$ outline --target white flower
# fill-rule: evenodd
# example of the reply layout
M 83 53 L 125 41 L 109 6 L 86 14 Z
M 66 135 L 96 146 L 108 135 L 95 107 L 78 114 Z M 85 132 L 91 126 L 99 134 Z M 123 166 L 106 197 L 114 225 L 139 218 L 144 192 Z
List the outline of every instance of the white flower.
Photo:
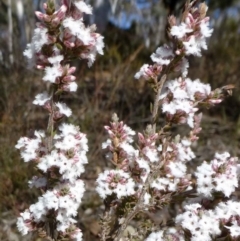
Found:
M 28 43 L 24 52 L 23 53 L 24 56 L 29 59 L 28 62 L 28 66 L 29 68 L 34 66 L 35 62 L 36 62 L 35 57 L 35 51 L 34 44 L 32 43 Z
M 34 35 L 32 41 L 34 45 L 36 53 L 37 52 L 39 52 L 44 44 L 47 44 L 49 40 L 48 39 L 48 33 L 47 35 L 48 29 L 46 28 L 40 27 L 42 28 L 36 28 L 34 31 Z
M 44 106 L 45 103 L 51 99 L 51 97 L 49 97 L 47 92 L 44 92 L 35 96 L 35 101 L 34 99 L 33 104 L 41 106 Z
M 159 160 L 159 156 L 157 150 L 155 149 L 149 148 L 148 146 L 144 148 L 143 151 L 146 156 L 149 160 L 151 162 L 158 162 Z
M 184 229 L 188 229 L 191 232 L 192 236 L 191 240 L 197 241 L 201 239 L 202 240 L 210 241 L 212 240 L 211 236 L 214 237 L 220 234 L 221 232 L 220 228 L 219 227 L 219 221 L 212 211 L 203 210 L 200 204 L 196 203 L 188 205 L 184 207 L 186 211 L 184 213 L 177 215 L 176 220 L 175 218 L 176 223 L 180 224 Z
M 20 138 L 16 146 L 15 146 L 16 148 L 21 150 L 21 157 L 25 160 L 23 161 L 28 162 L 37 158 L 38 157 L 38 153 L 40 145 L 41 141 L 42 143 L 41 135 L 40 133 L 39 137 L 35 138 L 36 139 L 31 139 L 24 137 Z M 37 133 L 39 132 L 35 132 L 35 134 Z
M 79 128 L 71 124 L 68 124 L 64 123 L 59 126 L 59 130 L 61 131 L 63 136 L 65 136 L 71 134 L 76 135 L 78 133 L 79 129 Z
M 224 161 L 225 163 L 226 159 L 228 159 L 230 156 L 231 155 L 227 152 L 225 152 L 221 154 L 219 153 L 215 153 L 215 158 L 221 160 L 219 161 Z
M 38 198 L 38 202 L 34 204 L 32 204 L 29 208 L 30 211 L 32 216 L 33 217 L 35 222 L 38 222 L 45 221 L 45 216 L 48 210 L 46 209 L 44 203 L 43 204 L 43 199 L 44 198 L 40 197 Z
M 178 26 L 173 26 L 170 31 L 171 35 L 174 36 L 175 36 L 180 39 L 184 37 L 187 33 L 190 33 L 194 31 L 190 28 L 189 28 L 187 24 L 183 23 L 180 23 L 182 24 Z
M 177 147 L 178 153 L 177 157 L 178 161 L 183 162 L 191 161 L 194 157 L 195 159 L 195 155 L 191 149 L 191 142 L 187 139 L 182 139 L 181 142 L 176 145 Z
M 193 81 L 190 79 L 188 78 L 184 81 L 186 81 L 186 90 L 190 99 L 193 100 L 195 100 L 195 93 L 197 92 L 201 93 L 205 96 L 208 96 L 211 92 L 211 86 L 209 84 L 205 84 L 199 81 L 201 80 L 197 79 Z
M 132 143 L 133 141 L 133 136 L 137 133 L 128 126 L 127 125 L 123 125 L 123 129 L 125 136 L 126 143 L 127 142 Z
M 55 165 L 58 161 L 59 156 L 56 151 L 57 150 L 53 150 L 50 154 L 46 155 L 41 158 L 40 159 L 39 163 L 38 163 L 37 167 L 45 173 L 46 173 L 49 168 Z
M 134 77 L 136 79 L 140 79 L 142 77 L 146 79 L 146 80 L 150 79 L 150 76 L 147 74 L 149 69 L 149 65 L 148 64 L 144 64 L 140 69 L 139 72 L 136 73 Z
M 58 65 L 54 65 L 51 67 L 45 67 L 45 74 L 43 78 L 44 81 L 49 81 L 50 83 L 54 83 L 56 82 L 56 78 L 61 77 L 63 72 L 62 68 Z
M 154 180 L 151 184 L 151 187 L 154 188 L 155 188 L 160 191 L 163 190 L 163 191 L 167 191 L 168 186 L 169 186 L 171 181 L 170 180 L 169 178 L 161 177 L 162 178 L 158 178 Z
M 97 186 L 96 190 L 103 199 L 105 199 L 108 195 L 115 194 L 116 194 L 118 198 L 122 198 L 121 197 L 133 195 L 135 192 L 134 188 L 135 184 L 133 180 L 128 173 L 125 172 L 121 170 L 107 170 L 102 173 L 100 173 L 98 178 L 97 179 Z
M 195 36 L 190 36 L 189 40 L 188 41 L 184 41 L 183 44 L 185 48 L 185 51 L 186 55 L 192 55 L 190 54 L 197 56 L 201 56 L 201 50 L 196 40 Z
M 164 241 L 163 232 L 164 231 L 159 231 L 157 232 L 153 232 L 149 235 L 147 239 L 144 240 L 146 241 Z
M 54 191 L 50 191 L 48 190 L 44 195 L 43 193 L 42 199 L 43 197 L 43 201 L 42 201 L 44 205 L 44 207 L 48 209 L 49 210 L 53 209 L 56 210 L 59 208 L 59 198 Z
M 102 145 L 102 149 L 106 149 L 106 148 L 111 146 L 112 144 L 112 143 L 111 139 L 107 139 L 107 141 L 103 142 Z
M 121 143 L 120 143 L 119 147 L 121 147 L 123 151 L 124 150 L 126 152 L 127 156 L 132 157 L 130 156 L 135 156 L 135 151 L 136 151 L 133 146 L 128 143 L 125 141 Z
M 83 237 L 81 230 L 79 229 L 75 230 L 74 231 L 74 232 L 71 236 L 71 238 L 75 239 L 73 240 L 76 241 L 82 241 L 82 235 Z
M 156 53 L 153 53 L 151 56 L 152 61 L 158 64 L 163 65 L 168 65 L 173 57 L 174 57 L 172 49 L 169 46 L 165 45 L 164 46 L 157 48 Z
M 230 232 L 231 237 L 236 238 L 240 236 L 240 227 L 237 221 L 238 220 L 236 220 L 232 221 L 232 223 L 234 225 L 230 226 L 224 226 L 231 231 Z
M 144 204 L 147 205 L 150 203 L 151 195 L 149 193 L 145 193 L 144 198 Z
M 99 34 L 97 34 L 97 36 L 95 46 L 97 53 L 101 54 L 102 56 L 104 54 L 103 51 L 104 46 L 104 42 L 103 41 L 104 37 Z
M 200 32 L 202 35 L 202 36 L 206 38 L 211 36 L 213 31 L 213 29 L 210 29 L 209 26 L 209 21 L 205 22 L 207 21 L 202 21 L 200 25 Z
M 21 233 L 22 235 L 26 235 L 30 230 L 31 232 L 31 229 L 28 223 L 24 221 L 30 221 L 31 219 L 31 215 L 29 211 L 30 210 L 25 210 L 24 212 L 20 214 L 20 216 L 17 220 L 17 224 L 16 224 L 18 229 Z
M 142 175 L 141 176 L 141 180 L 142 178 L 143 182 L 145 182 L 147 177 L 150 172 L 150 170 L 149 161 L 147 161 L 142 158 L 137 158 L 136 161 L 138 164 L 139 168 L 144 169 L 144 171 Z
M 62 55 L 55 55 L 57 56 L 49 57 L 48 59 L 49 63 L 53 64 L 54 65 L 59 65 L 60 63 L 64 58 L 64 56 Z
M 92 7 L 84 2 L 85 1 L 80 0 L 82 1 L 75 1 L 73 2 L 74 4 L 80 12 L 88 14 L 92 14 Z
M 65 86 L 65 90 L 68 91 L 72 92 L 76 92 L 78 86 L 77 86 L 76 82 L 71 82 L 66 85 Z
M 181 72 L 183 77 L 186 77 L 188 73 L 189 63 L 187 59 L 186 58 L 182 58 L 182 59 L 181 61 L 177 67 L 176 69 L 175 67 L 175 71 L 178 70 Z
M 168 164 L 168 168 L 170 169 L 172 175 L 177 178 L 181 178 L 185 177 L 187 168 L 185 164 L 178 162 L 171 162 Z
M 213 180 L 215 184 L 215 190 L 220 192 L 224 193 L 225 196 L 228 197 L 233 193 L 238 186 L 238 179 L 236 174 L 236 169 L 234 168 L 235 170 L 232 170 L 232 174 L 231 178 L 228 178 L 228 176 L 223 174 L 223 175 L 216 176 Z
M 45 187 L 47 184 L 47 178 L 45 177 L 39 177 L 35 176 L 31 179 L 33 180 L 28 181 L 29 186 L 30 188 L 37 187 L 35 188 Z
M 61 103 L 59 102 L 55 104 L 58 108 L 60 113 L 68 117 L 71 116 L 72 112 L 70 108 L 64 103 Z
M 90 45 L 93 40 L 93 36 L 92 38 L 90 29 L 85 27 L 81 19 L 80 20 L 76 20 L 71 17 L 69 17 L 64 19 L 63 24 L 64 27 L 69 29 L 72 35 L 73 35 L 79 39 L 80 40 L 81 40 L 84 45 Z

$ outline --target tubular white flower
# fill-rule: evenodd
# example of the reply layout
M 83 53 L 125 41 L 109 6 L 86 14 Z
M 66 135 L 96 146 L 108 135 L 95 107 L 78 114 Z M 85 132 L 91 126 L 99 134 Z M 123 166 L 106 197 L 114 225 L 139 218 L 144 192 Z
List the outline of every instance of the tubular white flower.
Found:
M 41 106 L 44 106 L 46 102 L 47 102 L 52 98 L 50 97 L 49 96 L 47 92 L 44 92 L 35 96 L 35 101 L 34 99 L 33 104 Z
M 120 198 L 126 196 L 130 196 L 134 194 L 135 192 L 134 188 L 135 184 L 133 180 L 129 175 L 129 174 L 124 172 L 121 170 L 107 170 L 102 173 L 101 172 L 97 180 L 97 187 L 96 189 L 100 196 L 104 199 L 108 196 L 112 194 L 116 194 L 118 198 Z
M 59 102 L 55 104 L 58 108 L 60 113 L 68 117 L 72 115 L 72 112 L 70 108 L 64 103 L 61 103 Z

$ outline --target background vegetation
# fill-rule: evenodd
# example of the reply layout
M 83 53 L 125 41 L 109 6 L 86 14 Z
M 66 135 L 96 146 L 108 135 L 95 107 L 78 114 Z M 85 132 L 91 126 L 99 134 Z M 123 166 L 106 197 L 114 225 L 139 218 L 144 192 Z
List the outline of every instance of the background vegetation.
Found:
M 142 11 L 144 18 L 151 16 L 148 22 L 136 22 L 132 24 L 131 28 L 123 30 L 108 22 L 106 26 L 101 28 L 105 37 L 105 55 L 98 58 L 93 67 L 89 69 L 84 61 L 74 63 L 78 67 L 77 76 L 79 87 L 77 93 L 63 96 L 73 111 L 71 122 L 80 126 L 82 131 L 88 134 L 90 148 L 89 155 L 89 162 L 84 178 L 88 189 L 79 212 L 79 224 L 85 234 L 85 240 L 94 240 L 99 230 L 98 220 L 102 210 L 101 202 L 94 190 L 95 181 L 98 173 L 111 164 L 104 157 L 104 153 L 101 149 L 101 144 L 106 138 L 103 126 L 109 123 L 112 113 L 117 112 L 120 118 L 128 123 L 133 129 L 141 131 L 149 121 L 150 114 L 149 107 L 152 100 L 152 94 L 150 89 L 144 81 L 138 81 L 134 79 L 134 75 L 143 63 L 149 63 L 151 53 L 160 45 L 166 41 L 164 31 L 166 25 L 164 21 L 168 13 L 173 12 L 179 15 L 183 1 L 153 1 L 149 9 Z M 12 1 L 11 11 L 13 33 L 9 32 L 9 18 L 7 14 L 11 1 L 0 0 L 0 240 L 9 241 L 27 240 L 19 237 L 15 227 L 16 216 L 36 199 L 36 194 L 34 190 L 29 190 L 27 184 L 28 179 L 34 174 L 34 167 L 24 164 L 14 147 L 18 139 L 22 136 L 32 136 L 34 129 L 46 129 L 47 117 L 38 107 L 31 105 L 35 95 L 46 88 L 41 79 L 41 71 L 28 70 L 22 55 L 22 49 L 30 39 L 35 20 L 32 12 L 33 4 L 31 0 L 19 1 Z M 198 59 L 190 59 L 190 75 L 191 79 L 199 78 L 214 88 L 229 84 L 234 84 L 236 88 L 233 95 L 216 108 L 210 111 L 206 111 L 203 120 L 203 128 L 202 137 L 195 149 L 198 161 L 209 160 L 216 150 L 220 151 L 227 150 L 233 155 L 240 156 L 239 146 L 240 140 L 240 100 L 239 89 L 240 67 L 240 1 L 213 1 L 209 1 L 214 33 L 209 43 L 209 50 L 205 52 L 203 57 Z M 121 11 L 135 11 L 129 1 L 119 0 L 115 9 L 111 14 L 118 17 Z M 19 18 L 15 3 L 22 2 L 25 10 L 24 19 Z M 22 36 L 22 25 L 25 29 L 26 39 Z M 9 47 L 9 39 L 12 39 L 12 51 Z M 161 29 L 157 24 L 161 23 Z

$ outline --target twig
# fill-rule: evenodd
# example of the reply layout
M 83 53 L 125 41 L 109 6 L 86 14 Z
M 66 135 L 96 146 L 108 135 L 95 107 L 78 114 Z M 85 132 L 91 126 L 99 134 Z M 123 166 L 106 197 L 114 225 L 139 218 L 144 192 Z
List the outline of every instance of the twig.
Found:
M 158 81 L 157 92 L 154 102 L 154 103 L 152 115 L 152 127 L 154 134 L 156 131 L 156 122 L 158 113 L 159 103 L 159 98 L 164 84 L 166 80 L 166 74 L 164 74 L 161 78 L 159 82 Z

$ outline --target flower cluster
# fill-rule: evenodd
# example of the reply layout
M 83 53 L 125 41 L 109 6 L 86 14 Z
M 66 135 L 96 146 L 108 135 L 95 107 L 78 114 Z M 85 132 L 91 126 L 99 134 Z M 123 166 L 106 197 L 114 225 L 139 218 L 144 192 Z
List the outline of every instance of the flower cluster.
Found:
M 173 227 L 165 230 L 162 230 L 157 232 L 153 232 L 149 235 L 145 241 L 161 241 L 168 240 L 181 241 L 185 241 L 184 232 L 181 230 L 177 230 L 177 229 Z
M 195 175 L 197 178 L 197 192 L 202 195 L 206 197 L 211 197 L 213 192 L 222 192 L 228 198 L 235 190 L 238 186 L 238 176 L 240 172 L 240 164 L 237 163 L 238 159 L 235 157 L 230 157 L 229 153 L 226 152 L 221 154 L 217 153 L 215 154 L 215 158 L 209 163 L 205 162 L 197 168 Z
M 193 81 L 188 78 L 179 78 L 174 80 L 170 80 L 165 83 L 162 93 L 159 98 L 162 103 L 162 112 L 166 114 L 166 118 L 168 122 L 177 124 L 181 124 L 186 123 L 192 128 L 194 128 L 194 120 L 196 113 L 198 110 L 197 106 L 200 105 L 210 106 L 214 104 L 219 103 L 223 100 L 220 94 L 218 95 L 215 94 L 216 90 L 212 92 L 210 85 L 202 83 L 199 79 Z
M 145 64 L 141 67 L 140 71 L 136 73 L 135 78 L 140 79 L 138 78 L 142 77 L 146 80 L 155 79 L 163 72 L 167 69 L 171 71 L 180 72 L 183 77 L 187 76 L 189 65 L 188 60 L 183 56 L 193 55 L 197 56 L 201 56 L 201 49 L 207 49 L 206 38 L 210 37 L 213 30 L 209 28 L 209 17 L 206 17 L 207 7 L 205 3 L 200 4 L 198 8 L 193 6 L 194 1 L 186 7 L 181 23 L 177 25 L 175 16 L 171 16 L 169 19 L 169 25 L 170 25 L 168 34 L 172 42 L 172 46 L 165 45 L 157 49 L 156 52 L 151 55 L 151 58 L 154 63 L 153 65 Z
M 181 214 L 176 217 L 176 223 L 181 225 L 182 227 L 183 228 L 188 230 L 192 233 L 191 241 L 203 240 L 210 241 L 212 240 L 212 237 L 215 237 L 221 233 L 217 219 L 217 218 L 214 213 L 210 210 L 208 211 L 202 210 L 202 206 L 200 204 L 196 203 L 197 204 L 192 204 L 185 206 L 185 212 Z
M 75 58 L 86 59 L 88 60 L 88 64 L 90 67 L 95 60 L 97 53 L 102 54 L 104 45 L 102 36 L 95 32 L 95 25 L 88 27 L 85 26 L 83 20 L 83 13 L 90 14 L 92 13 L 91 6 L 87 5 L 84 1 L 80 0 L 81 1 L 74 1 L 71 6 L 67 1 L 63 1 L 63 3 L 59 10 L 55 10 L 54 4 L 50 1 L 46 4 L 43 5 L 47 13 L 36 12 L 36 15 L 41 22 L 37 24 L 31 43 L 27 45 L 27 49 L 23 53 L 28 59 L 30 67 L 36 66 L 39 69 L 44 70 L 43 80 L 57 85 L 59 91 L 73 92 L 77 90 L 77 85 L 73 74 L 77 68 L 71 67 L 66 63 Z
M 50 0 L 44 4 L 45 13 L 36 12 L 36 15 L 41 22 L 37 24 L 31 43 L 27 47 L 24 54 L 28 59 L 30 66 L 36 66 L 39 70 L 44 70 L 43 81 L 51 85 L 50 93 L 44 92 L 35 96 L 34 104 L 40 106 L 49 113 L 49 119 L 47 131 L 34 131 L 35 138 L 21 137 L 16 146 L 21 152 L 21 156 L 25 162 L 34 162 L 38 171 L 39 175 L 33 177 L 28 186 L 40 189 L 42 194 L 36 203 L 32 205 L 19 216 L 17 224 L 19 231 L 24 235 L 32 231 L 40 231 L 44 232 L 46 237 L 55 240 L 71 240 L 82 241 L 82 233 L 80 229 L 75 226 L 76 220 L 74 220 L 84 192 L 85 190 L 83 181 L 80 179 L 80 175 L 85 171 L 84 166 L 88 161 L 86 154 L 88 150 L 88 145 L 86 135 L 80 132 L 79 128 L 71 124 L 61 123 L 57 129 L 57 124 L 65 117 L 71 116 L 72 112 L 70 108 L 64 103 L 59 101 L 62 92 L 73 92 L 77 90 L 76 77 L 72 74 L 76 71 L 75 67 L 70 66 L 70 60 L 78 58 L 87 60 L 90 67 L 94 61 L 97 53 L 103 54 L 103 37 L 95 32 L 96 29 L 94 25 L 89 27 L 85 26 L 83 19 L 84 14 L 92 14 L 92 8 L 82 0 L 71 1 L 63 0 L 61 5 L 57 11 L 55 8 L 54 1 Z
M 97 180 L 97 186 L 96 190 L 103 199 L 114 194 L 119 198 L 132 195 L 136 192 L 134 189 L 136 185 L 130 174 L 130 168 L 135 158 L 138 154 L 137 150 L 135 150 L 131 144 L 133 141 L 134 131 L 122 122 L 118 122 L 118 117 L 114 113 L 113 117 L 113 121 L 110 126 L 105 126 L 110 138 L 102 144 L 102 148 L 110 151 L 107 155 L 108 159 L 110 159 L 114 165 L 118 167 L 118 170 L 107 170 L 100 174 Z
M 182 226 L 180 227 L 191 232 L 191 241 L 195 241 L 202 240 L 210 241 L 214 238 L 221 235 L 221 233 L 225 233 L 225 237 L 227 232 L 233 239 L 240 236 L 239 211 L 240 207 L 240 203 L 235 201 L 230 200 L 226 202 L 221 202 L 212 210 L 205 209 L 203 203 L 202 205 L 198 203 L 189 204 L 184 207 L 185 210 L 186 211 L 176 217 L 176 224 Z
M 24 212 L 18 220 L 18 229 L 24 234 L 41 227 L 43 223 L 47 222 L 49 215 L 55 215 L 57 223 L 56 229 L 62 232 L 62 234 L 76 221 L 71 218 L 76 215 L 84 190 L 84 183 L 79 178 L 84 171 L 84 166 L 87 162 L 86 153 L 88 150 L 87 140 L 85 134 L 81 133 L 75 125 L 63 124 L 59 127 L 60 133 L 55 135 L 51 152 L 48 152 L 46 144 L 44 141 L 45 134 L 42 132 L 35 132 L 36 138 L 32 139 L 23 137 L 18 141 L 16 148 L 20 149 L 22 158 L 26 161 L 32 161 L 36 163 L 39 171 L 44 176 L 38 177 L 34 177 L 30 182 L 30 186 L 40 188 L 44 193 L 38 200 L 38 202 L 30 206 L 29 209 Z
M 96 189 L 100 196 L 104 199 L 108 196 L 114 194 L 116 194 L 119 199 L 124 196 L 129 196 L 134 194 L 135 193 L 134 188 L 135 184 L 132 178 L 130 178 L 129 174 L 121 170 L 112 170 L 110 171 L 106 170 L 105 172 L 100 174 L 97 180 L 98 185 L 97 189 Z

